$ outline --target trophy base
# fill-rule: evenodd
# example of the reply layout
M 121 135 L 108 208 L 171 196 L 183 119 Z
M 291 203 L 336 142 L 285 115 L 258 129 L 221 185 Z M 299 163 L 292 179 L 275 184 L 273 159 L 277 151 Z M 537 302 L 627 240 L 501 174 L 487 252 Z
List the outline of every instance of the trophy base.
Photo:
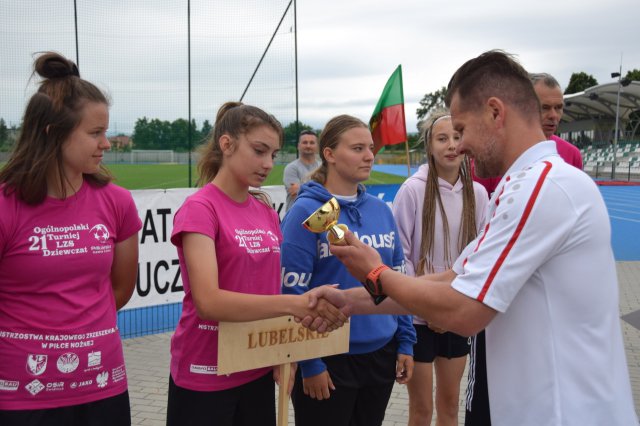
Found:
M 327 239 L 330 244 L 337 245 L 348 245 L 344 239 L 346 231 L 348 231 L 348 227 L 343 224 L 337 224 L 329 229 L 327 235 Z

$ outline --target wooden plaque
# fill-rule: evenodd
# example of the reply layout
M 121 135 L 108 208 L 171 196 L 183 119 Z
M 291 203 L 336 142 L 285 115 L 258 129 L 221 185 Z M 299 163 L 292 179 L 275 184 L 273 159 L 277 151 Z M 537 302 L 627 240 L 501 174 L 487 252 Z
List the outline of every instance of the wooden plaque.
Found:
M 292 316 L 284 316 L 270 319 L 248 322 L 219 322 L 218 358 L 217 374 L 228 374 L 263 367 L 279 365 L 297 361 L 348 352 L 349 348 L 349 333 L 350 329 L 348 323 L 334 332 L 320 333 L 310 331 L 294 321 Z

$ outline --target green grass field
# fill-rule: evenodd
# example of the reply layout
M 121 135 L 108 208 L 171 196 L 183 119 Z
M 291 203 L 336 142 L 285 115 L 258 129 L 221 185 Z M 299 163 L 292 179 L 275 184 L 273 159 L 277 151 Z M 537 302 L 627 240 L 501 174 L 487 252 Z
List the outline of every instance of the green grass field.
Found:
M 187 165 L 164 164 L 152 165 L 118 164 L 110 164 L 106 166 L 112 172 L 116 179 L 115 183 L 128 189 L 153 189 L 184 188 L 189 186 L 188 169 Z M 400 176 L 373 171 L 369 180 L 364 184 L 389 184 L 402 183 L 407 178 Z M 266 181 L 264 185 L 281 185 L 284 167 L 284 165 L 276 165 Z M 193 166 L 191 181 L 194 187 L 197 180 L 197 170 Z

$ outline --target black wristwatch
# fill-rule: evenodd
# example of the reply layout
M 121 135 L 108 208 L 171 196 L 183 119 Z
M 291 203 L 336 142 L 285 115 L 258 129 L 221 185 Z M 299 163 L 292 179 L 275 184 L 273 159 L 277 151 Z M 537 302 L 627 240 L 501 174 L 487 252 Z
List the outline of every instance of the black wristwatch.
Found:
M 384 271 L 390 269 L 387 265 L 381 264 L 368 273 L 365 280 L 363 284 L 365 288 L 369 293 L 372 297 L 376 305 L 380 304 L 387 296 L 383 292 L 382 287 L 380 281 L 380 274 Z

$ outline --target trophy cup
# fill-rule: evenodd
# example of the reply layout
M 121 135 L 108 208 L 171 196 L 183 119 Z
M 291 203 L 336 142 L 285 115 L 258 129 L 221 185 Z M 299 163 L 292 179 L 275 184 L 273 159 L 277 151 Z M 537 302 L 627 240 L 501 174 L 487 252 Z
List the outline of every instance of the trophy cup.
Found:
M 303 227 L 312 232 L 317 233 L 327 232 L 327 239 L 331 244 L 338 245 L 346 245 L 345 237 L 345 233 L 348 229 L 346 225 L 337 223 L 340 213 L 340 207 L 338 202 L 334 196 L 331 199 L 321 206 L 302 223 Z M 367 282 L 362 283 L 369 293 L 373 298 L 376 305 L 382 302 L 387 296 L 383 294 L 376 294 L 373 289 L 376 285 L 372 283 L 367 278 Z M 374 279 L 377 281 L 377 277 Z
M 344 239 L 345 233 L 348 229 L 346 225 L 337 223 L 340 213 L 340 207 L 338 202 L 334 196 L 331 199 L 321 206 L 301 224 L 308 230 L 315 233 L 327 232 L 327 239 L 331 244 L 338 245 L 347 245 Z

